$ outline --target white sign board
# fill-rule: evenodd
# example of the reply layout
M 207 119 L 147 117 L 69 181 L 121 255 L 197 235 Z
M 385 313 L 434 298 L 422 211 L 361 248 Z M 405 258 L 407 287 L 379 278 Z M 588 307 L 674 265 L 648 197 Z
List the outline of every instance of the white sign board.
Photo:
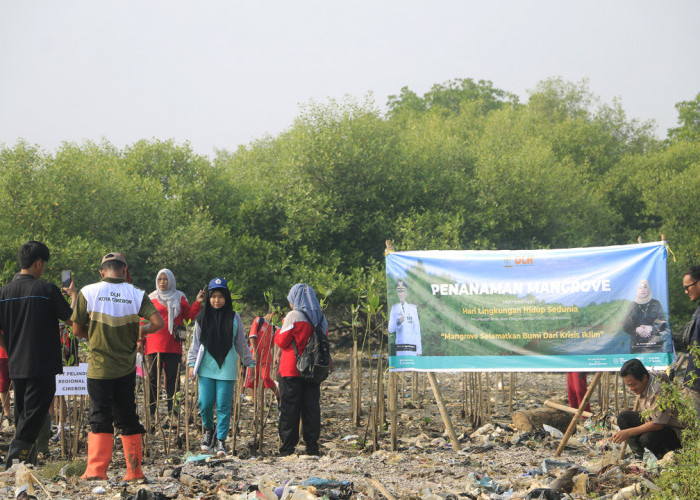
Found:
M 87 373 L 88 363 L 82 363 L 78 366 L 63 366 L 63 373 L 56 375 L 56 396 L 77 395 L 88 395 L 87 388 Z

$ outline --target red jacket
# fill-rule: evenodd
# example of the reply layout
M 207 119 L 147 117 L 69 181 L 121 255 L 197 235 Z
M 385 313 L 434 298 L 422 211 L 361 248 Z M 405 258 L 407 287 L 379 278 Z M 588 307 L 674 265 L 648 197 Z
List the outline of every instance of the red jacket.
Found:
M 281 348 L 281 353 L 279 369 L 280 376 L 285 377 L 299 377 L 300 375 L 296 367 L 296 358 L 292 343 L 293 338 L 296 342 L 298 351 L 301 354 L 305 348 L 307 343 L 313 332 L 313 327 L 305 318 L 301 312 L 293 310 L 286 315 L 281 330 L 275 335 L 274 340 L 277 346 Z
M 173 336 L 168 329 L 168 313 L 167 308 L 160 303 L 157 299 L 152 299 L 153 304 L 161 315 L 164 321 L 164 328 L 152 334 L 146 335 L 145 354 L 164 353 L 171 353 L 182 354 L 182 342 L 175 340 Z M 196 301 L 191 307 L 183 295 L 180 305 L 180 314 L 175 318 L 174 325 L 182 325 L 185 319 L 193 320 L 201 310 L 202 306 L 200 302 Z

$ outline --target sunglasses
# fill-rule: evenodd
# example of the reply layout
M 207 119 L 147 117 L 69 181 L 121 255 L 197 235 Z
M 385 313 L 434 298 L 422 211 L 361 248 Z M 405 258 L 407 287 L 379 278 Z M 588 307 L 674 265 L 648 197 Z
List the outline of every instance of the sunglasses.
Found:
M 684 290 L 687 292 L 689 288 L 697 284 L 700 280 L 697 280 L 697 281 L 688 285 L 683 285 Z

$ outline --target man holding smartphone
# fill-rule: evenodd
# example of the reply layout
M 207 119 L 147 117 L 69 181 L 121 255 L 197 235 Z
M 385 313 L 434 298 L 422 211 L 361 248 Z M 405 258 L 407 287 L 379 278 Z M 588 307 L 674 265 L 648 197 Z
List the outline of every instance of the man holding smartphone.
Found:
M 8 353 L 10 377 L 14 382 L 16 431 L 7 455 L 6 469 L 12 465 L 13 460 L 28 462 L 34 459 L 34 444 L 45 421 L 55 393 L 55 375 L 63 372 L 58 319 L 69 322 L 76 296 L 76 290 L 73 282 L 63 290 L 71 297 L 71 306 L 67 303 L 57 286 L 40 279 L 46 268 L 50 255 L 49 249 L 42 242 L 30 241 L 19 249 L 18 260 L 21 271 L 11 283 L 0 289 L 0 329 L 4 333 L 0 338 Z

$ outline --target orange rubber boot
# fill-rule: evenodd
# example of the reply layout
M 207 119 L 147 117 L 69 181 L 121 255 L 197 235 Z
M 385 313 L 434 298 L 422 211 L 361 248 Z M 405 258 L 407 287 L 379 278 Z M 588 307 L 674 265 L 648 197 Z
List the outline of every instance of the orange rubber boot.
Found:
M 127 470 L 127 472 L 122 481 L 128 481 L 146 478 L 141 469 L 142 457 L 142 434 L 135 434 L 133 435 L 121 435 Z
M 108 479 L 106 472 L 111 461 L 113 444 L 113 435 L 110 433 L 88 433 L 88 446 L 87 450 L 88 456 L 87 469 L 80 479 Z

